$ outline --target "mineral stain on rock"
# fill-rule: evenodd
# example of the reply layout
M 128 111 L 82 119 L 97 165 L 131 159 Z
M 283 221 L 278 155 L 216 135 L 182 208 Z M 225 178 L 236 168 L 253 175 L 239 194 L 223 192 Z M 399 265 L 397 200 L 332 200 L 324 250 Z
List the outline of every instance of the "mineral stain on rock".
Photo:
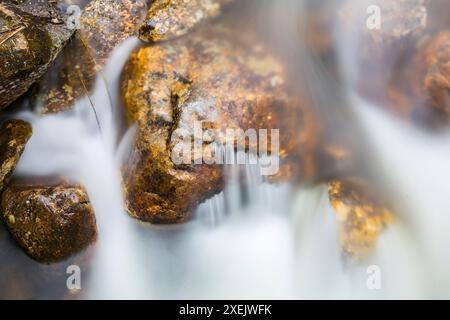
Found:
M 191 141 L 172 140 L 172 133 L 181 128 L 192 133 L 195 123 L 202 123 L 202 129 L 213 128 L 224 132 L 228 129 L 272 129 L 283 128 L 280 134 L 280 156 L 284 157 L 296 146 L 292 139 L 301 126 L 294 117 L 288 117 L 289 112 L 294 115 L 299 101 L 288 94 L 285 87 L 283 68 L 280 63 L 260 46 L 239 42 L 237 35 L 221 25 L 216 25 L 208 30 L 203 30 L 171 42 L 142 48 L 133 53 L 124 70 L 122 78 L 122 94 L 129 124 L 137 123 L 138 128 L 137 137 L 130 155 L 123 168 L 123 177 L 127 211 L 135 218 L 155 223 L 170 223 L 184 221 L 189 218 L 196 205 L 221 191 L 223 186 L 223 165 L 205 164 L 175 165 L 170 156 L 175 144 L 189 143 Z M 202 143 L 203 151 L 210 146 L 207 136 Z M 203 155 L 193 154 L 193 160 L 197 159 Z
M 42 263 L 50 263 L 63 260 L 84 249 L 96 240 L 97 236 L 96 220 L 86 192 L 81 186 L 67 182 L 59 182 L 50 184 L 46 181 L 33 180 L 17 180 L 12 182 L 2 194 L 0 206 L 3 220 L 11 235 L 30 257 Z
M 54 6 L 50 1 L 29 0 L 31 1 L 0 1 L 0 109 L 5 107 L 28 90 L 35 81 L 42 77 L 61 49 L 74 32 L 66 27 L 64 17 Z
M 1 125 L 0 130 L 0 194 L 8 184 L 18 162 L 24 150 L 26 145 L 32 134 L 32 128 L 30 124 L 21 120 L 8 120 Z

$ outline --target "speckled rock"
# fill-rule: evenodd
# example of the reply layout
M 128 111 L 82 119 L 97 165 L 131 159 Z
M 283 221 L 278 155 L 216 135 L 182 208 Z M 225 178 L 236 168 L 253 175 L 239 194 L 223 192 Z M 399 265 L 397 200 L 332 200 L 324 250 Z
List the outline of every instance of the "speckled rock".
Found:
M 222 190 L 223 184 L 223 165 L 205 161 L 204 155 L 212 155 L 213 142 L 208 140 L 208 128 L 224 132 L 228 129 L 269 129 L 281 129 L 279 157 L 284 158 L 296 147 L 297 135 L 301 130 L 303 124 L 298 122 L 299 99 L 290 95 L 287 89 L 282 65 L 259 44 L 240 41 L 238 34 L 219 24 L 171 42 L 142 48 L 132 54 L 125 68 L 122 80 L 122 93 L 129 124 L 137 123 L 138 129 L 137 137 L 132 151 L 124 166 L 123 172 L 126 206 L 131 216 L 155 223 L 168 223 L 184 221 L 189 218 L 196 205 Z M 173 133 L 182 129 L 194 136 L 195 124 L 201 122 L 205 138 L 200 143 L 200 153 L 192 149 L 191 141 L 174 139 Z M 176 165 L 171 157 L 176 146 L 185 145 L 193 157 L 188 164 Z M 236 147 L 255 152 L 260 147 L 248 143 L 235 141 L 231 138 Z M 266 150 L 271 152 L 269 145 Z
M 234 0 L 157 0 L 152 2 L 146 18 L 139 31 L 139 36 L 141 40 L 155 42 L 165 40 L 169 40 L 173 38 L 187 34 L 193 28 L 205 20 L 215 17 L 219 15 L 223 6 Z
M 32 134 L 32 128 L 30 124 L 24 121 L 18 120 L 10 120 L 3 123 L 0 128 L 0 194 L 8 184 L 18 162 L 24 150 L 26 145 Z
M 12 182 L 2 195 L 0 204 L 2 217 L 11 235 L 30 257 L 40 262 L 48 263 L 60 261 L 72 255 L 81 251 L 96 240 L 97 236 L 96 220 L 86 192 L 81 186 L 63 182 L 56 182 L 51 184 L 47 181 L 31 180 L 17 180 Z

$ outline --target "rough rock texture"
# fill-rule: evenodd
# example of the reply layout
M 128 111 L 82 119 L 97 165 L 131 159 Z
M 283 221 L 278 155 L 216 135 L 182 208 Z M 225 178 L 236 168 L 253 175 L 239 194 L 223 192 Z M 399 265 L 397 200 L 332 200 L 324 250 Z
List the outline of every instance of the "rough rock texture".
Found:
M 202 152 L 208 156 L 213 154 L 213 142 L 227 140 L 241 144 L 233 139 L 219 138 L 209 139 L 207 129 L 215 129 L 222 133 L 227 129 L 280 129 L 280 158 L 285 158 L 295 146 L 302 124 L 298 122 L 299 101 L 288 94 L 286 89 L 283 69 L 278 61 L 267 53 L 261 46 L 240 42 L 236 34 L 220 25 L 165 44 L 141 48 L 132 55 L 124 70 L 122 82 L 122 93 L 129 124 L 137 122 L 138 128 L 137 138 L 129 159 L 125 163 L 123 174 L 127 209 L 131 216 L 150 222 L 174 222 L 186 220 L 195 206 L 222 189 L 222 165 L 194 164 L 196 160 L 202 160 Z M 186 145 L 193 152 L 190 164 L 175 165 L 171 157 L 174 146 Z M 203 121 L 202 130 L 205 137 L 198 153 L 191 143 L 194 136 L 194 124 Z M 171 139 L 174 132 L 179 129 L 185 129 L 190 135 L 188 140 Z M 239 147 L 255 151 L 258 147 L 244 142 Z
M 88 3 L 79 16 L 79 27 L 75 35 L 61 53 L 42 80 L 35 87 L 33 91 L 33 103 L 39 113 L 53 113 L 69 110 L 76 100 L 89 94 L 93 88 L 97 74 L 101 71 L 109 56 L 116 46 L 131 36 L 137 36 L 139 27 L 145 15 L 146 4 L 144 0 L 93 0 Z
M 23 152 L 28 141 L 32 134 L 32 128 L 30 124 L 24 121 L 18 120 L 10 120 L 3 123 L 0 128 L 0 194 L 8 184 L 16 166 Z
M 96 220 L 87 195 L 82 187 L 65 182 L 51 183 L 41 181 L 20 180 L 12 182 L 2 195 L 0 205 L 3 219 L 12 236 L 30 257 L 40 262 L 48 263 L 60 261 L 84 249 L 96 240 L 97 236 Z
M 378 237 L 393 220 L 393 214 L 381 204 L 379 199 L 371 189 L 365 184 L 360 181 L 355 179 L 346 181 L 336 181 L 329 184 L 329 198 L 334 209 L 339 226 L 340 236 L 340 244 L 345 255 L 359 261 L 367 258 L 374 248 Z
M 84 40 L 91 48 L 93 55 L 102 61 L 107 58 L 112 50 L 120 43 L 131 36 L 137 35 L 138 28 L 144 17 L 146 5 L 144 0 L 93 0 L 85 8 L 81 16 L 79 33 Z
M 5 107 L 29 89 L 31 85 L 43 75 L 60 50 L 72 35 L 73 31 L 66 27 L 65 18 L 50 2 L 34 0 L 22 1 L 1 1 L 0 6 L 0 109 Z
M 219 15 L 223 6 L 234 0 L 157 0 L 152 2 L 146 18 L 139 31 L 140 40 L 155 42 L 163 40 L 167 40 L 184 35 L 200 23 L 207 19 L 215 17 Z

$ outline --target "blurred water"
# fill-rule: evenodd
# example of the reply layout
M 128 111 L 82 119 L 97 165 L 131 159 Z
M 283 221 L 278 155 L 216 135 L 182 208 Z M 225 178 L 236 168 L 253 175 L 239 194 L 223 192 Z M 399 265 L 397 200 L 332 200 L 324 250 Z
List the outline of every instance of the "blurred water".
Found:
M 289 184 L 269 184 L 261 175 L 257 165 L 226 166 L 227 184 L 224 191 L 199 206 L 192 222 L 175 226 L 153 226 L 135 221 L 124 213 L 119 174 L 120 156 L 129 146 L 134 130 L 128 133 L 117 151 L 118 133 L 116 117 L 118 105 L 118 80 L 121 67 L 137 43 L 137 39 L 129 39 L 117 49 L 98 81 L 91 99 L 96 108 L 100 124 L 100 129 L 87 99 L 80 101 L 67 113 L 42 117 L 24 112 L 19 116 L 33 123 L 34 133 L 18 166 L 16 175 L 36 175 L 63 174 L 85 185 L 96 214 L 99 231 L 99 238 L 89 263 L 82 265 L 82 290 L 75 296 L 65 294 L 66 277 L 64 270 L 74 259 L 52 267 L 42 266 L 27 258 L 2 231 L 1 246 L 13 268 L 9 271 L 15 279 L 25 279 L 25 283 L 1 285 L 0 296 L 8 296 L 7 292 L 15 292 L 14 296 L 71 298 L 204 299 L 277 298 L 424 298 L 449 296 L 450 278 L 447 270 L 450 266 L 450 255 L 447 249 L 450 231 L 449 199 L 446 185 L 449 180 L 450 137 L 434 137 L 426 135 L 391 118 L 359 98 L 351 96 L 353 110 L 384 165 L 383 179 L 395 190 L 400 209 L 397 222 L 382 235 L 373 256 L 367 261 L 357 264 L 343 258 L 337 240 L 336 222 L 328 200 L 326 186 L 296 187 Z M 371 290 L 366 286 L 369 265 L 380 266 L 382 285 L 381 290 Z M 37 287 L 28 288 L 26 284 L 43 275 L 46 280 Z M 25 290 L 36 290 L 25 295 Z

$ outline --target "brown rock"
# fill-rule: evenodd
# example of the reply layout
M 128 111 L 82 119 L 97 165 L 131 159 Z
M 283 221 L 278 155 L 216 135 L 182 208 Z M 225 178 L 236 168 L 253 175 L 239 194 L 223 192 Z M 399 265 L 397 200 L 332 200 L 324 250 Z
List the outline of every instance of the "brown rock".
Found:
M 3 194 L 1 200 L 1 207 L 2 217 L 12 236 L 30 257 L 40 262 L 48 263 L 60 261 L 84 249 L 97 239 L 97 231 L 95 217 L 86 192 L 82 187 L 65 182 L 60 182 L 49 185 L 48 182 L 20 180 L 13 181 Z
M 122 92 L 129 124 L 138 123 L 138 135 L 131 154 L 124 167 L 123 174 L 127 209 L 131 216 L 147 221 L 159 223 L 184 221 L 189 217 L 192 210 L 198 203 L 221 191 L 223 184 L 222 165 L 212 164 L 195 164 L 196 160 L 205 160 L 201 153 L 212 155 L 212 141 L 204 140 L 199 153 L 194 150 L 191 139 L 183 140 L 171 139 L 174 132 L 182 128 L 194 138 L 194 124 L 202 122 L 202 132 L 206 135 L 211 128 L 223 133 L 227 129 L 280 129 L 280 146 L 279 155 L 283 160 L 296 146 L 296 134 L 301 131 L 302 123 L 298 123 L 299 101 L 288 94 L 285 84 L 284 71 L 279 62 L 260 46 L 240 42 L 237 34 L 222 26 L 215 26 L 208 30 L 204 30 L 171 42 L 139 49 L 131 57 L 124 70 L 122 84 Z M 187 165 L 173 164 L 171 156 L 175 147 L 185 144 L 192 157 Z M 255 152 L 259 147 L 246 142 L 215 138 L 214 142 L 227 140 L 248 151 Z
M 32 84 L 42 76 L 61 49 L 74 32 L 66 27 L 65 18 L 50 2 L 34 0 L 32 1 L 1 1 L 0 7 L 0 109 L 7 106 L 29 89 Z
M 354 259 L 360 261 L 368 257 L 374 248 L 378 237 L 393 220 L 393 214 L 380 202 L 380 198 L 376 194 L 368 185 L 357 179 L 351 179 L 344 181 L 336 181 L 329 184 L 329 197 L 335 212 L 338 224 L 340 235 L 339 241 L 345 255 Z
M 83 11 L 81 16 L 79 33 L 83 40 L 88 44 L 91 49 L 93 56 L 99 59 L 99 65 L 106 59 L 114 48 L 123 41 L 131 36 L 137 35 L 139 26 L 143 19 L 145 14 L 145 0 L 92 0 Z
M 18 120 L 9 120 L 2 124 L 0 128 L 0 194 L 8 184 L 18 162 L 32 133 L 32 128 L 30 124 L 24 121 Z
M 89 2 L 81 13 L 79 19 L 79 28 L 74 36 L 58 57 L 45 76 L 33 90 L 33 102 L 38 112 L 46 114 L 69 110 L 77 99 L 89 95 L 94 85 L 97 74 L 101 71 L 109 56 L 116 46 L 131 36 L 137 36 L 137 30 L 144 17 L 146 8 L 144 0 L 94 0 Z
M 171 39 L 180 36 L 184 35 L 197 25 L 206 20 L 215 17 L 219 15 L 223 6 L 234 0 L 212 0 L 208 1 L 200 0 L 158 0 L 153 1 L 148 11 L 147 16 L 139 31 L 139 36 L 141 40 L 154 42 Z

